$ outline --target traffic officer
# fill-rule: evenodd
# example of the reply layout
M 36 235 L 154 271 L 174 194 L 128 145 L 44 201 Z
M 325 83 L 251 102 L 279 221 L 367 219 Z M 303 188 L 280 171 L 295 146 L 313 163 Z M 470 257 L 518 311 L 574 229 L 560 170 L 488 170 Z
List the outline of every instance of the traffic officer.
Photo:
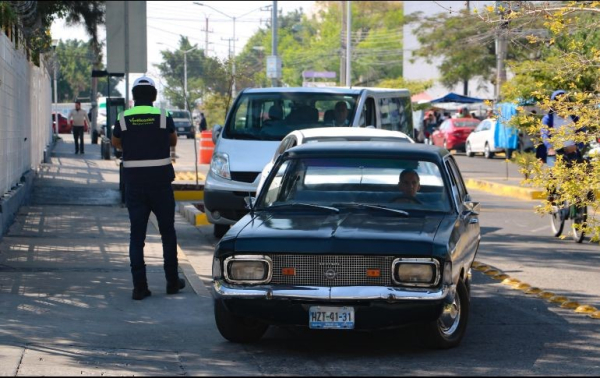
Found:
M 131 224 L 129 254 L 134 287 L 132 296 L 133 300 L 141 300 L 152 294 L 148 288 L 143 251 L 150 212 L 154 213 L 157 219 L 163 247 L 164 269 L 167 283 L 166 288 L 167 294 L 175 294 L 185 287 L 185 281 L 178 276 L 177 241 L 174 224 L 175 210 L 174 194 L 171 184 L 175 177 L 174 169 L 170 157 L 170 147 L 176 145 L 177 137 L 173 120 L 166 110 L 152 107 L 157 95 L 154 81 L 150 78 L 143 76 L 134 81 L 132 88 L 134 107 L 120 113 L 114 127 L 112 138 L 112 146 L 122 150 L 123 170 L 123 178 L 125 186 L 125 198 Z

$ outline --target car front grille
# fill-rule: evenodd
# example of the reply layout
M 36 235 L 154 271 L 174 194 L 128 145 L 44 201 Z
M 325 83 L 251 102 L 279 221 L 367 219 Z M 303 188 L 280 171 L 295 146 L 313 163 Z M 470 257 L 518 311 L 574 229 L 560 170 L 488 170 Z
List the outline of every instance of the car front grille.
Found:
M 234 181 L 250 183 L 254 182 L 257 177 L 259 173 L 260 172 L 231 172 L 231 179 Z
M 329 255 L 270 255 L 273 263 L 273 273 L 271 283 L 274 284 L 320 286 L 388 286 L 392 284 L 391 275 L 391 265 L 394 257 L 388 256 Z M 380 271 L 379 277 L 367 277 L 367 269 Z M 295 268 L 295 275 L 283 275 L 283 268 Z

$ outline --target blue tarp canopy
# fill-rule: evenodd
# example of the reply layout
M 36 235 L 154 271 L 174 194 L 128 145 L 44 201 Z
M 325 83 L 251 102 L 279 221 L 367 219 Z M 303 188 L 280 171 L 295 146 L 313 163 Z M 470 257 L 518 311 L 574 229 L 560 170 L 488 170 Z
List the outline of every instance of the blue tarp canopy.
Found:
M 444 96 L 430 101 L 428 102 L 433 103 L 447 103 L 451 102 L 456 103 L 464 103 L 468 104 L 475 103 L 480 103 L 484 102 L 484 99 L 474 97 L 470 97 L 462 95 L 452 92 L 450 92 Z
M 517 129 L 509 125 L 511 118 L 518 114 L 516 105 L 512 103 L 498 103 L 495 108 L 495 112 L 497 115 L 496 126 L 494 136 L 494 143 L 497 148 L 512 149 L 517 149 L 518 145 L 518 135 L 519 133 Z

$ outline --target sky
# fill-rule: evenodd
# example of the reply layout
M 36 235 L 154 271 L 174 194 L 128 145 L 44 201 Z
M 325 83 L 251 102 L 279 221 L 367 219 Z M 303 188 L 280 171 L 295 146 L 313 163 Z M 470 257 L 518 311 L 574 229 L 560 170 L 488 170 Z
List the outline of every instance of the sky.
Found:
M 160 50 L 177 50 L 180 35 L 187 36 L 192 45 L 196 44 L 201 48 L 205 47 L 206 34 L 205 32 L 206 18 L 208 18 L 209 42 L 208 55 L 222 59 L 228 58 L 229 52 L 229 43 L 226 39 L 233 38 L 233 17 L 236 17 L 235 28 L 235 53 L 239 54 L 250 37 L 272 16 L 269 10 L 263 11 L 259 9 L 272 5 L 274 1 L 199 1 L 206 6 L 195 5 L 193 1 L 147 1 L 147 51 L 148 61 L 146 74 L 156 80 L 159 88 L 159 99 L 162 83 L 159 72 L 155 65 L 162 62 Z M 56 20 L 51 27 L 52 38 L 65 40 L 72 39 L 88 40 L 89 38 L 82 26 L 68 27 L 63 20 Z M 305 13 L 313 7 L 315 1 L 278 1 L 277 6 L 279 11 L 286 14 L 296 9 L 302 8 Z M 101 40 L 105 40 L 106 36 L 105 28 L 101 28 L 99 35 Z M 129 79 L 130 85 L 140 74 L 131 73 Z M 125 85 L 122 81 L 117 88 L 124 95 Z

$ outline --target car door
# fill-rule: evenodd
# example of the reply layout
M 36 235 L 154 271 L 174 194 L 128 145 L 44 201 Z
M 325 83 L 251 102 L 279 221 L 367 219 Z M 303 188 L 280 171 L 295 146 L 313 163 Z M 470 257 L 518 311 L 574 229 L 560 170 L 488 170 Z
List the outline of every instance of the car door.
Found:
M 450 179 L 452 188 L 452 194 L 455 200 L 457 206 L 458 214 L 455 225 L 456 235 L 456 248 L 453 259 L 453 265 L 468 268 L 475 257 L 479 245 L 480 237 L 480 231 L 479 218 L 480 204 L 472 201 L 469 194 L 459 169 L 453 157 L 449 155 L 445 162 L 446 169 Z
M 432 144 L 439 146 L 443 146 L 444 134 L 445 130 L 449 127 L 449 121 L 447 120 L 442 123 L 438 129 L 433 132 L 432 137 Z
M 471 144 L 471 148 L 473 152 L 483 152 L 484 145 L 486 137 L 486 132 L 488 124 L 488 120 L 485 120 L 480 123 L 469 137 L 469 140 Z

